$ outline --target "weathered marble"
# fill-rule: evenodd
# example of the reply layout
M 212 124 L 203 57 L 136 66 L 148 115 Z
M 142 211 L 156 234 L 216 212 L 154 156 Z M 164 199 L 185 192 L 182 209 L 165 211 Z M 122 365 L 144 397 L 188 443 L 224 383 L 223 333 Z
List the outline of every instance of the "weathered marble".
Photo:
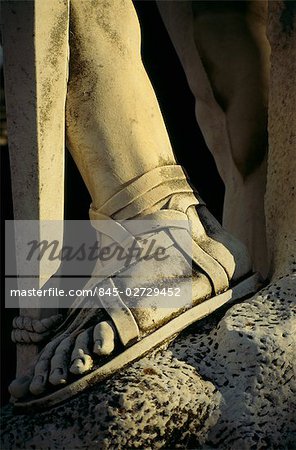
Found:
M 79 0 L 71 0 L 69 32 L 70 57 L 68 86 L 66 104 L 66 132 L 67 144 L 91 195 L 92 205 L 90 212 L 91 221 L 99 233 L 111 237 L 116 243 L 118 239 L 111 230 L 120 228 L 110 220 L 107 231 L 102 229 L 102 217 L 117 220 L 147 217 L 152 212 L 160 221 L 178 218 L 186 223 L 190 220 L 193 231 L 194 251 L 189 256 L 198 268 L 198 277 L 192 277 L 192 293 L 188 296 L 195 301 L 223 290 L 251 272 L 251 262 L 242 244 L 226 233 L 193 194 L 183 171 L 176 163 L 155 95 L 140 58 L 140 29 L 131 0 L 125 0 L 119 4 L 117 0 L 92 2 Z M 81 333 L 71 348 L 69 343 L 73 336 L 59 345 L 52 339 L 49 346 L 55 353 L 51 358 L 50 375 L 42 354 L 35 368 L 35 376 L 30 386 L 31 393 L 37 395 L 42 391 L 47 379 L 54 385 L 64 383 L 68 366 L 64 351 L 72 351 L 70 373 L 83 373 L 89 368 L 90 359 L 81 355 L 89 351 L 86 347 L 95 348 L 94 353 L 111 352 L 114 336 L 113 326 L 99 321 L 93 332 L 90 328 Z M 182 269 L 187 263 L 182 253 L 187 252 L 185 243 L 180 241 L 180 232 L 172 230 L 167 238 L 166 231 L 158 233 L 159 242 L 177 243 L 183 250 L 172 249 L 170 267 L 167 261 L 159 272 L 158 264 L 137 264 L 128 274 L 130 278 L 126 287 L 157 286 L 158 278 L 163 279 L 172 276 L 174 267 Z M 174 312 L 172 308 L 149 308 L 149 312 L 135 307 L 133 312 L 141 332 L 163 322 Z M 132 320 L 128 326 L 122 324 L 111 315 L 123 344 L 127 342 L 119 328 L 134 329 L 133 339 L 139 334 Z M 26 387 L 18 380 L 10 386 L 10 393 L 17 399 L 25 395 Z M 131 231 L 125 233 L 125 240 L 139 233 Z M 101 348 L 108 339 L 108 351 Z M 139 299 L 137 307 L 145 304 Z M 48 346 L 44 353 L 51 351 Z M 125 226 L 121 222 L 120 231 Z M 193 210 L 196 203 L 198 211 Z M 64 332 L 69 332 L 68 325 Z M 159 212 L 159 208 L 167 210 Z
M 2 1 L 2 28 L 4 59 L 5 96 L 12 186 L 14 217 L 16 221 L 26 220 L 45 221 L 36 232 L 36 236 L 49 241 L 56 239 L 61 243 L 63 234 L 64 184 L 65 117 L 64 110 L 67 89 L 68 63 L 68 21 L 69 9 L 68 0 L 53 0 L 46 2 L 37 0 L 21 2 Z M 18 289 L 39 288 L 57 271 L 60 262 L 56 260 L 49 268 L 44 258 L 32 267 L 32 275 L 36 274 L 36 278 L 18 278 Z M 28 366 L 39 350 L 35 344 L 25 346 L 17 344 L 17 374 L 22 375 L 27 372 Z M 20 303 L 21 314 L 39 320 L 49 314 L 45 309 L 39 309 L 40 298 L 31 298 L 31 305 L 29 309 Z M 15 222 L 16 248 L 22 245 L 22 233 L 18 233 L 18 223 Z M 54 234 L 50 227 L 45 226 L 46 221 L 58 220 Z M 21 263 L 16 252 L 17 265 Z M 51 314 L 56 314 L 52 309 Z
M 251 255 L 255 270 L 259 270 L 264 277 L 267 273 L 266 240 L 264 206 L 264 195 L 266 184 L 267 117 L 270 48 L 266 33 L 266 26 L 268 5 L 268 1 L 240 2 L 224 2 L 225 11 L 221 14 L 220 2 L 160 1 L 157 5 L 183 67 L 190 88 L 195 99 L 195 115 L 206 143 L 214 158 L 221 177 L 225 185 L 225 192 L 223 210 L 223 227 L 241 240 L 247 247 Z M 198 161 L 198 142 L 195 155 Z
M 144 358 L 105 383 L 55 409 L 32 416 L 13 416 L 10 407 L 4 409 L 2 445 L 4 449 L 77 449 L 188 448 L 257 449 L 294 448 L 296 441 L 296 345 L 295 341 L 296 321 L 296 303 L 295 199 L 295 132 L 294 109 L 296 88 L 292 83 L 295 73 L 295 15 L 283 17 L 283 1 L 270 2 L 270 22 L 269 37 L 272 49 L 271 87 L 269 117 L 270 143 L 266 209 L 270 262 L 270 284 L 253 297 L 234 306 L 222 317 L 219 313 L 190 328 L 167 349 Z
M 13 416 L 8 406 L 4 413 L 3 448 L 8 449 L 70 449 L 194 448 L 219 448 L 228 449 L 286 448 L 296 443 L 296 385 L 295 381 L 296 363 L 295 333 L 296 329 L 295 313 L 296 275 L 289 275 L 264 289 L 255 297 L 232 307 L 220 321 L 217 312 L 214 318 L 205 320 L 202 324 L 193 326 L 169 347 L 144 358 L 113 378 L 59 407 L 43 413 L 30 416 Z

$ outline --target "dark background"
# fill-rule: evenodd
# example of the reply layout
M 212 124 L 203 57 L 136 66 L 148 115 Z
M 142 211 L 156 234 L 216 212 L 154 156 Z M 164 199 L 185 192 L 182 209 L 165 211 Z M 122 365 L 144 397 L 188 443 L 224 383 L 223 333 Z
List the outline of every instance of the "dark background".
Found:
M 205 144 L 195 118 L 194 105 L 195 101 L 187 84 L 186 78 L 175 51 L 163 24 L 154 1 L 139 0 L 134 2 L 141 23 L 142 35 L 142 48 L 143 60 L 158 98 L 160 105 L 178 163 L 184 166 L 192 181 L 212 212 L 219 220 L 221 219 L 224 190 L 222 182 L 218 174 L 212 157 Z M 89 195 L 71 157 L 67 151 L 66 159 L 65 218 L 74 220 L 88 219 L 88 212 L 90 201 Z M 2 348 L 1 371 L 1 404 L 8 402 L 7 386 L 14 376 L 15 368 L 15 346 L 10 340 L 11 323 L 14 316 L 18 314 L 17 310 L 4 309 L 3 305 L 4 301 L 4 270 L 2 271 L 1 299 L 2 303 L 1 314 L 1 340 Z M 13 219 L 8 150 L 7 146 L 3 146 L 1 151 L 1 267 L 4 269 L 4 239 L 3 224 L 5 219 Z M 3 77 L 0 85 L 3 89 Z

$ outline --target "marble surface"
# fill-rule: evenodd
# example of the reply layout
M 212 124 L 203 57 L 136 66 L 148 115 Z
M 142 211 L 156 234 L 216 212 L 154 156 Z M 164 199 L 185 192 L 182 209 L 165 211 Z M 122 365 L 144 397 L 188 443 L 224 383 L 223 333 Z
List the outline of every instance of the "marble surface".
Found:
M 295 381 L 296 359 L 295 330 L 296 326 L 296 275 L 284 276 L 262 290 L 255 296 L 233 306 L 226 312 L 220 312 L 193 326 L 179 337 L 166 349 L 162 349 L 142 359 L 112 378 L 58 407 L 39 414 L 13 416 L 10 406 L 3 409 L 2 449 L 107 449 L 208 448 L 239 449 L 276 448 L 292 448 L 296 441 L 296 385 Z

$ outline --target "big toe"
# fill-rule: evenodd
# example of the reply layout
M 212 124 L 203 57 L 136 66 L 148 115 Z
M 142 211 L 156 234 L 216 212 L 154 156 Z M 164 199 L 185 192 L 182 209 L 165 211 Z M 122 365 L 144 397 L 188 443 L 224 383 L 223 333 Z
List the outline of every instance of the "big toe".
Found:
M 115 334 L 114 329 L 111 323 L 106 321 L 98 323 L 94 328 L 93 336 L 94 342 L 94 346 L 93 350 L 96 355 L 103 356 L 110 355 L 113 351 L 115 347 Z
M 9 386 L 9 391 L 12 396 L 17 399 L 21 398 L 25 396 L 29 393 L 29 388 L 32 378 L 32 376 L 28 375 L 17 378 L 13 381 L 12 382 Z

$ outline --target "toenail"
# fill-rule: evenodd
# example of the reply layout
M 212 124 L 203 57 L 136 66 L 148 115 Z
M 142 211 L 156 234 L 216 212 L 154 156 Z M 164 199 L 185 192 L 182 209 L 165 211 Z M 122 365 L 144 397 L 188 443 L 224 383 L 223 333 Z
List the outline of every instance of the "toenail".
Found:
M 43 384 L 44 380 L 44 377 L 41 375 L 36 375 L 33 380 L 32 383 L 33 384 Z
M 101 349 L 102 347 L 102 341 L 103 340 L 99 339 L 97 340 L 96 340 L 94 345 L 95 347 L 96 348 Z
M 77 368 L 79 368 L 84 365 L 84 363 L 82 359 L 75 359 L 71 364 Z
M 57 368 L 55 369 L 50 373 L 50 377 L 60 376 L 63 375 L 63 370 L 61 368 Z

